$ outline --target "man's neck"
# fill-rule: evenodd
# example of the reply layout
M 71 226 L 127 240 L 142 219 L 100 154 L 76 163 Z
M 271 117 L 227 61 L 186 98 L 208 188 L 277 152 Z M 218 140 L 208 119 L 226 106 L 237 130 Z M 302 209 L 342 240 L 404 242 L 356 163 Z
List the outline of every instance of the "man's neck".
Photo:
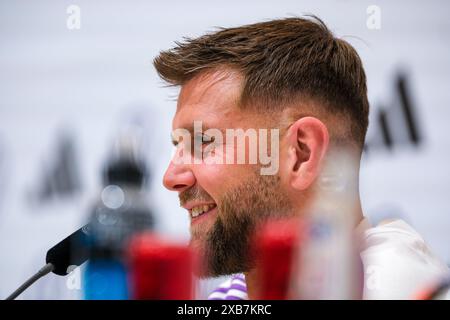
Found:
M 252 269 L 251 271 L 243 273 L 245 274 L 245 281 L 246 281 L 248 300 L 253 300 L 257 299 L 258 291 L 259 293 L 261 289 L 260 284 L 261 286 L 261 281 L 260 281 L 258 276 L 257 275 L 257 269 Z

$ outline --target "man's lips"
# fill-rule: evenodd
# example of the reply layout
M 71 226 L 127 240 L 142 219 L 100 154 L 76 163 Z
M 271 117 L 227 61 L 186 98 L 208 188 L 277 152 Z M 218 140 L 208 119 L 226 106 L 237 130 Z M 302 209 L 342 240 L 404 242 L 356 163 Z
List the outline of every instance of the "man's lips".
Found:
M 193 224 L 198 223 L 206 219 L 217 212 L 217 207 L 215 204 L 215 206 L 208 210 L 200 214 L 195 217 L 192 216 L 192 214 L 190 215 L 191 219 L 191 224 Z
M 210 202 L 190 201 L 181 206 L 187 210 L 188 210 L 191 221 L 197 221 L 202 217 L 206 215 L 209 215 L 212 211 L 216 210 L 217 206 L 215 202 Z
M 194 208 L 195 207 L 203 205 L 215 204 L 215 202 L 211 201 L 188 201 L 186 202 L 181 204 L 181 207 L 185 208 L 186 210 L 190 210 Z

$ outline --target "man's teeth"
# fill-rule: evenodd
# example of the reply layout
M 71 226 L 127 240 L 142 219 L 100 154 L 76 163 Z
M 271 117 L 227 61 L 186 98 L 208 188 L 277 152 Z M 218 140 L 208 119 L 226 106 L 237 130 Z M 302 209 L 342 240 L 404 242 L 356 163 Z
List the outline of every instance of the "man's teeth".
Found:
M 191 216 L 194 218 L 212 209 L 217 205 L 213 204 L 210 204 L 208 205 L 202 205 L 194 207 L 191 210 Z

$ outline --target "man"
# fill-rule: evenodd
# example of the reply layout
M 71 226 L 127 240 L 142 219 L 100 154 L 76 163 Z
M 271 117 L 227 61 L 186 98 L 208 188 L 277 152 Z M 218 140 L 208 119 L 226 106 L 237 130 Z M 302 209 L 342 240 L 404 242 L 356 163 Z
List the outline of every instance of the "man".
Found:
M 200 276 L 209 277 L 237 274 L 212 294 L 210 298 L 226 299 L 231 298 L 239 299 L 254 298 L 258 287 L 257 271 L 249 253 L 253 231 L 270 218 L 307 217 L 320 189 L 320 182 L 326 167 L 333 163 L 337 151 L 344 150 L 351 171 L 345 177 L 346 193 L 352 201 L 352 221 L 354 228 L 364 233 L 367 246 L 361 254 L 365 269 L 366 280 L 363 298 L 412 298 L 415 293 L 446 275 L 448 269 L 431 254 L 418 234 L 402 221 L 393 221 L 371 229 L 363 216 L 358 190 L 359 164 L 368 125 L 369 104 L 367 97 L 366 78 L 362 63 L 356 51 L 344 40 L 334 37 L 321 20 L 313 17 L 282 19 L 225 29 L 177 44 L 175 48 L 161 53 L 154 61 L 157 72 L 169 84 L 181 87 L 173 127 L 172 139 L 177 151 L 164 176 L 165 187 L 178 193 L 181 206 L 188 210 L 191 220 L 191 245 L 202 253 L 205 264 Z M 270 149 L 271 169 L 264 171 L 269 161 L 250 162 L 254 150 L 251 137 L 256 138 L 260 151 Z M 248 144 L 235 143 L 239 136 L 228 136 L 228 129 L 241 129 Z M 380 270 L 382 279 L 374 285 L 369 284 L 372 270 Z M 245 161 L 237 161 L 235 155 L 242 149 L 246 152 Z M 272 132 L 269 144 L 266 137 Z

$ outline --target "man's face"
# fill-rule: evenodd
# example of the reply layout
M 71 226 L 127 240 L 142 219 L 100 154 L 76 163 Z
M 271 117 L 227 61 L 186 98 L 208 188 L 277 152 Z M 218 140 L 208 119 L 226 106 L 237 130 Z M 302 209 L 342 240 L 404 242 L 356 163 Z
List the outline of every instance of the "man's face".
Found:
M 291 212 L 290 202 L 284 192 L 278 173 L 267 175 L 260 175 L 261 164 L 255 163 L 235 163 L 239 144 L 226 141 L 225 129 L 267 129 L 267 119 L 253 112 L 243 111 L 237 107 L 240 94 L 241 79 L 235 74 L 214 73 L 192 79 L 182 87 L 178 100 L 177 111 L 173 120 L 173 130 L 190 129 L 192 138 L 190 147 L 186 137 L 173 139 L 178 151 L 184 150 L 185 160 L 187 156 L 192 161 L 180 161 L 180 153 L 175 154 L 164 176 L 164 184 L 168 189 L 179 192 L 180 205 L 187 209 L 191 222 L 191 245 L 200 255 L 205 264 L 200 272 L 200 276 L 216 276 L 247 271 L 251 268 L 252 263 L 249 248 L 253 232 L 260 223 L 269 218 L 285 216 Z M 224 142 L 217 139 L 213 140 L 206 134 L 209 127 L 223 132 Z M 194 121 L 201 121 L 203 134 L 195 135 L 193 131 Z M 247 155 L 251 147 L 246 142 L 243 146 Z

